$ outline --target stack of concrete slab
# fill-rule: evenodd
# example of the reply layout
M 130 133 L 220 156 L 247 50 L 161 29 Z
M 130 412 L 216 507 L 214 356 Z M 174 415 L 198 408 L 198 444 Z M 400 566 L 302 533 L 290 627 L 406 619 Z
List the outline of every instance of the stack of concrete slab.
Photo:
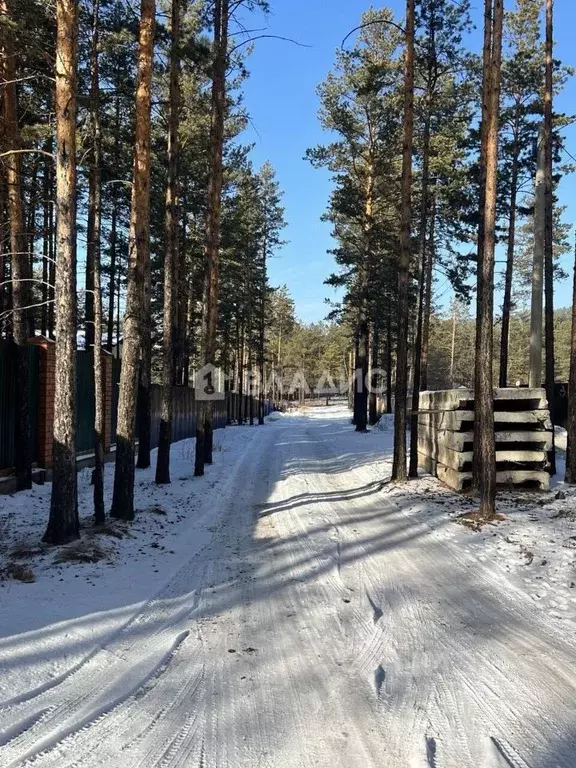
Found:
M 502 486 L 527 487 L 546 489 L 550 486 L 547 468 L 547 451 L 551 448 L 552 428 L 545 389 L 505 388 L 494 390 L 497 483 Z M 455 490 L 466 490 L 471 486 L 473 473 L 474 407 L 474 391 L 467 389 L 422 392 L 420 398 L 418 440 L 419 466 L 437 477 Z

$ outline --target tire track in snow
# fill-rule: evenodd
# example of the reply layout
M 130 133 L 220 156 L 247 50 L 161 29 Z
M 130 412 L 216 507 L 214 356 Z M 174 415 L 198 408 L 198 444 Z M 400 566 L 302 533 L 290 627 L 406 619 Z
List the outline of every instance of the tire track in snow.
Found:
M 223 511 L 212 544 L 177 576 L 166 595 L 175 598 L 192 588 L 202 595 L 188 615 L 174 619 L 191 632 L 160 677 L 96 722 L 58 744 L 33 764 L 39 768 L 92 768 L 116 765 L 122 768 L 312 768 L 381 768 L 551 768 L 544 758 L 553 743 L 565 744 L 576 691 L 576 676 L 570 668 L 570 646 L 555 634 L 548 651 L 549 630 L 538 636 L 538 622 L 493 579 L 485 579 L 483 565 L 471 573 L 468 561 L 415 513 L 406 513 L 402 494 L 360 492 L 380 487 L 370 466 L 346 460 L 337 435 L 324 438 L 324 430 L 305 420 L 268 428 L 269 434 L 245 461 L 238 495 Z M 568 746 L 556 749 L 558 767 L 574 768 L 576 750 L 568 758 Z M 134 643 L 115 650 L 126 662 L 143 641 L 134 637 Z M 68 696 L 82 672 L 60 686 Z M 167 604 L 164 618 L 173 631 L 172 608 Z M 346 471 L 347 462 L 360 465 Z M 253 509 L 262 513 L 254 522 Z M 97 743 L 106 745 L 99 756 Z
M 44 729 L 49 731 L 45 735 L 35 738 L 31 744 L 29 737 L 35 731 L 34 724 L 24 733 L 22 739 L 17 737 L 6 744 L 0 754 L 4 768 L 13 768 L 40 755 L 72 735 L 93 724 L 101 718 L 106 716 L 134 694 L 156 676 L 162 674 L 166 668 L 173 654 L 188 635 L 187 630 L 175 637 L 168 651 L 154 665 L 145 675 L 143 679 L 136 676 L 137 682 L 132 682 L 131 686 L 114 698 L 107 697 L 100 705 L 85 706 L 82 710 L 81 702 L 73 702 L 80 705 L 74 708 L 74 717 L 71 723 L 62 726 L 62 721 L 66 716 L 68 707 L 54 707 L 48 718 L 43 718 L 41 722 Z M 18 752 L 14 757 L 14 751 Z
M 198 571 L 203 565 L 202 549 L 196 557 L 183 566 L 154 599 L 148 603 L 147 610 L 137 615 L 115 635 L 113 641 L 101 649 L 62 681 L 56 690 L 61 703 L 27 729 L 17 738 L 13 739 L 0 750 L 0 764 L 16 765 L 26 758 L 36 755 L 66 739 L 72 744 L 74 740 L 71 736 L 108 713 L 122 702 L 130 698 L 162 664 L 166 657 L 166 644 L 170 655 L 173 651 L 172 643 L 182 641 L 189 630 L 183 630 L 174 641 L 170 639 L 179 623 L 186 624 L 198 607 L 199 599 L 194 587 L 198 582 Z M 27 711 L 38 708 L 44 700 L 54 701 L 54 690 L 48 690 L 33 699 L 0 712 L 0 729 L 29 722 Z M 234 479 L 250 461 L 250 454 L 245 452 L 232 473 L 228 486 L 233 489 Z M 142 656 L 144 661 L 130 663 Z

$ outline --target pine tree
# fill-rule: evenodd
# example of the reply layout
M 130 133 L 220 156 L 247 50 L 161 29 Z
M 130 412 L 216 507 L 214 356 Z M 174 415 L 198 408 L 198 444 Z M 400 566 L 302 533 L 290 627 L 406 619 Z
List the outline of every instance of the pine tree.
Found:
M 112 507 L 111 513 L 113 517 L 132 520 L 134 516 L 134 432 L 139 366 L 142 349 L 142 336 L 146 329 L 145 278 L 149 257 L 150 161 L 150 121 L 155 15 L 155 0 L 141 0 L 137 92 L 136 93 L 136 124 L 130 229 L 128 276 L 124 332 L 122 366 L 118 407 L 116 458 Z
M 173 404 L 173 388 L 175 380 L 175 354 L 179 275 L 179 224 L 178 220 L 179 188 L 178 170 L 179 160 L 179 114 L 181 107 L 180 66 L 180 0 L 172 0 L 171 25 L 170 72 L 168 140 L 168 175 L 166 191 L 164 285 L 163 354 L 163 373 L 162 410 L 156 472 L 156 483 L 170 483 L 170 452 Z
M 12 30 L 13 20 L 6 0 L 0 0 L 0 19 L 2 40 L 1 67 L 3 83 L 4 129 L 5 138 L 8 149 L 5 158 L 6 191 L 10 236 L 11 291 L 12 309 L 12 335 L 14 343 L 17 375 L 16 392 L 16 411 L 14 439 L 15 449 L 15 467 L 17 490 L 23 490 L 32 487 L 32 468 L 30 448 L 31 431 L 29 413 L 29 365 L 28 338 L 33 335 L 32 297 L 31 286 L 30 251 L 26 237 L 21 166 L 21 145 L 16 88 L 17 78 Z M 0 281 L 4 281 L 3 275 L 0 275 Z
M 553 301 L 554 279 L 553 235 L 554 223 L 553 174 L 553 11 L 553 0 L 546 0 L 545 49 L 544 121 L 543 139 L 544 145 L 544 273 L 545 295 L 545 383 L 549 410 L 554 413 L 555 381 L 554 316 L 554 305 Z M 556 460 L 554 432 L 552 432 L 552 447 L 549 453 L 550 473 L 556 475 Z
M 210 171 L 208 193 L 208 206 L 206 230 L 206 257 L 207 267 L 205 297 L 206 314 L 204 340 L 204 365 L 215 365 L 217 324 L 218 320 L 221 195 L 223 179 L 223 164 L 222 160 L 226 101 L 226 71 L 228 55 L 229 0 L 214 0 L 214 51 L 212 75 L 212 117 L 210 147 Z M 212 464 L 213 440 L 213 430 L 211 402 L 201 401 L 197 417 L 197 427 L 194 475 L 198 476 L 203 475 L 205 463 Z
M 478 242 L 478 273 L 475 384 L 474 452 L 475 480 L 480 496 L 480 515 L 488 520 L 495 515 L 496 479 L 496 467 L 492 368 L 493 348 L 493 300 L 496 221 L 498 139 L 498 118 L 500 98 L 503 17 L 503 0 L 485 0 L 482 103 L 481 150 L 482 181 L 480 223 Z
M 406 461 L 406 426 L 408 350 L 409 302 L 409 274 L 411 263 L 412 172 L 413 131 L 414 109 L 414 35 L 415 15 L 414 0 L 407 0 L 406 7 L 404 94 L 404 128 L 401 196 L 401 224 L 400 251 L 398 271 L 398 320 L 397 337 L 394 437 L 392 480 L 402 483 L 408 479 Z
M 49 519 L 44 541 L 54 544 L 61 543 L 77 538 L 79 534 L 79 523 L 77 502 L 76 451 L 76 98 L 78 14 L 76 0 L 57 0 L 56 85 L 56 161 L 57 263 L 55 294 L 56 298 L 56 373 L 54 404 L 54 425 L 52 490 Z
M 94 495 L 94 512 L 96 524 L 103 524 L 105 519 L 104 494 L 104 386 L 101 353 L 102 327 L 101 254 L 101 186 L 102 140 L 100 118 L 99 45 L 99 0 L 93 0 L 93 20 L 91 50 L 90 112 L 92 133 L 92 161 L 89 173 L 89 190 L 87 236 L 87 264 L 90 263 L 92 296 L 91 307 L 93 320 L 92 345 L 89 351 L 92 357 L 94 382 L 95 411 L 94 434 L 95 467 L 93 475 Z M 87 330 L 91 326 L 87 316 Z

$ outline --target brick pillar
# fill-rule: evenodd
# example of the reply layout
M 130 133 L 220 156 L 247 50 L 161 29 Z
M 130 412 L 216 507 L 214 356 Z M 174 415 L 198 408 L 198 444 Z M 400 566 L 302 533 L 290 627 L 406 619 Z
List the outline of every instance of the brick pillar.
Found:
M 104 432 L 103 436 L 104 452 L 107 453 L 110 451 L 112 439 L 112 391 L 113 387 L 112 374 L 112 354 L 102 348 L 101 353 L 101 358 L 104 394 Z
M 54 413 L 55 379 L 55 342 L 44 337 L 38 336 L 28 340 L 30 344 L 34 344 L 40 348 L 39 372 L 39 399 L 37 433 L 37 443 L 38 465 L 44 468 L 51 468 L 52 464 L 53 438 Z

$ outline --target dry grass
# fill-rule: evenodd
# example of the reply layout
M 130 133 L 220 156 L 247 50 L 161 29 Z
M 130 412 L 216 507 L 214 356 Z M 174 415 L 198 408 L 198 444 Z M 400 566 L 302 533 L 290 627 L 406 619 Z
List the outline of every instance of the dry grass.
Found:
M 526 565 L 531 565 L 533 561 L 535 556 L 533 552 L 525 547 L 523 544 L 520 548 L 521 554 L 525 557 L 526 561 Z
M 108 558 L 110 554 L 94 540 L 90 538 L 83 538 L 61 548 L 54 558 L 54 563 L 95 563 Z
M 10 550 L 9 555 L 11 558 L 19 560 L 32 558 L 44 553 L 47 548 L 46 546 L 39 542 L 31 542 L 24 540 L 16 543 Z
M 165 516 L 167 516 L 167 512 L 159 505 L 153 505 L 149 507 L 142 510 L 142 511 L 160 515 Z
M 122 539 L 129 536 L 125 528 L 118 523 L 111 521 L 102 525 L 94 525 L 86 530 L 89 534 L 107 536 L 118 539 Z
M 0 580 L 8 578 L 26 583 L 32 583 L 36 580 L 32 569 L 18 563 L 10 562 L 5 568 L 0 570 Z
M 485 525 L 495 525 L 499 522 L 505 521 L 506 519 L 504 515 L 497 513 L 492 517 L 486 517 L 478 511 L 470 511 L 458 516 L 455 521 L 456 522 L 476 532 L 481 531 Z

